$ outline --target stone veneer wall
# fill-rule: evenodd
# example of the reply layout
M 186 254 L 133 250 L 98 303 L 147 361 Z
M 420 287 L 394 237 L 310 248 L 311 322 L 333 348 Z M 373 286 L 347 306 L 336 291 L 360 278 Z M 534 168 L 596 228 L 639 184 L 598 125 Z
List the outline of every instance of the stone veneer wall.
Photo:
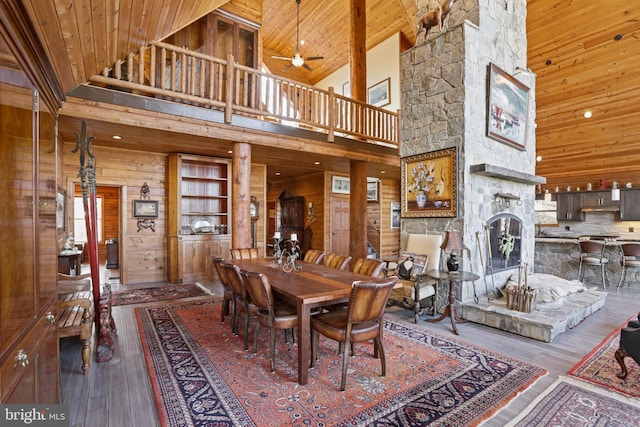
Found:
M 470 248 L 469 255 L 463 256 L 461 269 L 482 274 L 480 250 L 486 266 L 486 244 L 483 224 L 497 213 L 506 212 L 518 216 L 523 222 L 522 260 L 529 264 L 529 273 L 533 273 L 535 218 L 534 213 L 535 185 L 470 173 L 470 165 L 489 164 L 531 175 L 535 174 L 535 78 L 521 73 L 515 77 L 531 88 L 527 128 L 526 149 L 523 151 L 486 137 L 487 103 L 487 67 L 491 62 L 512 75 L 516 66 L 526 67 L 527 55 L 526 30 L 526 1 L 475 0 L 456 2 L 451 16 L 478 16 L 478 25 L 466 20 L 448 20 L 443 33 L 432 29 L 426 42 L 420 37 L 417 45 L 402 54 L 402 112 L 401 157 L 452 147 L 458 147 L 458 218 L 403 218 L 401 224 L 401 247 L 405 247 L 407 233 L 440 233 L 450 227 L 463 232 L 464 242 Z M 520 197 L 521 203 L 512 202 L 509 209 L 493 196 L 497 193 L 510 193 Z M 465 283 L 462 288 L 456 290 L 458 299 L 465 301 L 473 298 L 473 283 Z M 495 286 L 501 286 L 515 270 L 508 270 L 494 275 Z M 482 276 L 475 284 L 477 294 L 481 296 L 486 294 Z M 486 282 L 492 287 L 491 276 L 486 276 Z M 466 14 L 455 13 L 465 7 Z

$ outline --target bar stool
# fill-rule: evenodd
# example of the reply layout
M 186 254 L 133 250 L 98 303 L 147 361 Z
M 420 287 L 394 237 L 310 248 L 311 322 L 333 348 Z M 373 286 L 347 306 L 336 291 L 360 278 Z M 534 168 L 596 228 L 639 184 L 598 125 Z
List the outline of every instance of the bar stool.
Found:
M 617 288 L 617 292 L 623 284 L 626 274 L 627 268 L 640 268 L 640 243 L 627 242 L 621 244 L 620 247 L 621 257 L 620 262 L 622 267 L 620 280 Z
M 587 265 L 596 266 L 600 266 L 603 284 L 603 288 L 606 289 L 607 285 L 607 279 L 611 283 L 608 277 L 607 267 L 609 264 L 609 259 L 605 257 L 605 241 L 587 240 L 579 240 L 580 252 L 580 262 L 578 276 L 578 280 L 582 281 L 583 266 Z

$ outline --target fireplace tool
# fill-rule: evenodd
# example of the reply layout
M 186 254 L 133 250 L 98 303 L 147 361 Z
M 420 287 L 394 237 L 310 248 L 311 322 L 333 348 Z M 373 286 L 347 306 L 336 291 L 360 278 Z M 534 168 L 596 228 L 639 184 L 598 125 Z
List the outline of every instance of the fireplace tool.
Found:
M 495 282 L 493 268 L 493 264 L 492 259 L 493 261 L 491 246 L 490 227 L 485 224 L 485 234 L 487 246 L 487 263 L 488 269 L 490 273 L 493 287 L 493 291 L 496 297 L 499 298 L 503 296 L 502 292 L 495 286 Z
M 486 277 L 486 272 L 485 265 L 483 259 L 482 248 L 480 236 L 480 231 L 477 231 L 476 234 L 477 245 L 479 252 L 479 256 L 483 274 L 482 275 L 484 281 L 487 298 L 488 302 L 492 301 L 491 293 L 489 289 L 488 284 Z M 474 288 L 474 299 L 476 303 L 478 302 L 475 293 L 475 286 Z

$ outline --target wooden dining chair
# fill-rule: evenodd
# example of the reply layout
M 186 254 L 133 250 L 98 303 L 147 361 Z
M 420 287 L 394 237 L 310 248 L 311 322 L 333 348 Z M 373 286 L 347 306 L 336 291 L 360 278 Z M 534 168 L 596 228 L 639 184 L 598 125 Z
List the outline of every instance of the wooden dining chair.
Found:
M 350 299 L 346 309 L 329 311 L 318 315 L 311 318 L 311 333 L 312 347 L 311 366 L 313 367 L 318 358 L 319 336 L 321 334 L 328 338 L 339 342 L 343 357 L 342 376 L 340 390 L 345 391 L 348 357 L 348 351 L 353 355 L 355 343 L 373 340 L 374 350 L 374 356 L 381 359 L 382 376 L 386 376 L 386 363 L 383 345 L 383 317 L 390 292 L 398 278 L 392 277 L 383 280 L 373 281 L 357 281 L 352 284 Z
M 233 300 L 233 294 L 227 277 L 226 272 L 222 265 L 225 261 L 223 258 L 212 256 L 211 259 L 218 276 L 223 288 L 223 301 L 221 313 L 221 323 L 224 323 L 225 316 L 230 314 L 230 306 Z
M 254 345 L 253 352 L 257 354 L 257 346 L 259 330 L 261 325 L 269 328 L 270 334 L 269 348 L 270 354 L 270 364 L 271 372 L 275 372 L 275 346 L 276 330 L 287 330 L 292 329 L 297 326 L 298 319 L 297 314 L 297 308 L 287 302 L 274 297 L 268 278 L 262 273 L 251 272 L 246 270 L 241 270 L 241 273 L 247 293 L 256 309 L 257 322 L 255 326 Z
M 326 255 L 326 252 L 316 249 L 308 249 L 305 254 L 303 258 L 303 261 L 307 263 L 320 264 L 322 263 Z
M 254 259 L 259 258 L 258 248 L 230 248 L 231 255 L 233 259 Z
M 233 264 L 227 262 L 223 262 L 222 266 L 225 272 L 233 295 L 232 306 L 233 313 L 232 322 L 232 332 L 236 335 L 238 335 L 238 321 L 240 314 L 244 315 L 243 331 L 244 333 L 244 349 L 248 351 L 248 334 L 250 318 L 252 313 L 255 309 L 252 310 L 252 303 L 251 305 L 244 285 L 244 281 L 241 275 L 239 267 Z
M 356 273 L 366 275 L 376 278 L 381 278 L 386 262 L 382 260 L 374 259 L 360 258 L 355 261 L 353 272 Z
M 349 265 L 352 258 L 351 256 L 345 256 L 339 255 L 332 253 L 328 253 L 325 257 L 324 261 L 324 265 L 329 267 L 334 268 L 345 271 L 347 270 Z

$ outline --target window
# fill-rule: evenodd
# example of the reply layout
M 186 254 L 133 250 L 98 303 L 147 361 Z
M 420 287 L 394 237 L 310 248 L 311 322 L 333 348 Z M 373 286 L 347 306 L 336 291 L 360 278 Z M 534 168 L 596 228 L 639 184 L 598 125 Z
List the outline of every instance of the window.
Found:
M 87 237 L 83 197 L 74 197 L 74 234 L 76 243 L 85 243 L 88 241 Z M 97 223 L 98 242 L 102 242 L 103 238 L 102 226 L 103 208 L 102 210 L 103 202 L 102 197 L 96 197 Z

